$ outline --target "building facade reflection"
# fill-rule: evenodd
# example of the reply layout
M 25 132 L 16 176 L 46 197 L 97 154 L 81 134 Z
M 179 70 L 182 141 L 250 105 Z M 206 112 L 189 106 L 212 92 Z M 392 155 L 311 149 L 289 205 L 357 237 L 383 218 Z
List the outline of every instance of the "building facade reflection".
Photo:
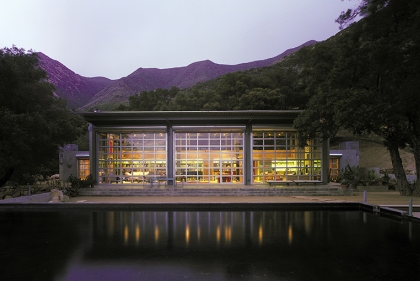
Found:
M 251 245 L 260 246 L 271 241 L 283 240 L 285 243 L 292 244 L 293 240 L 294 227 L 302 228 L 309 236 L 313 232 L 312 228 L 315 222 L 322 224 L 323 220 L 319 213 L 308 212 L 260 211 L 227 212 L 223 211 L 193 212 L 172 211 L 164 212 L 152 212 L 148 211 L 138 212 L 114 212 L 94 213 L 93 235 L 95 239 L 112 241 L 126 247 L 163 247 L 172 246 L 193 247 L 202 245 L 212 245 L 216 247 L 241 247 L 245 245 Z

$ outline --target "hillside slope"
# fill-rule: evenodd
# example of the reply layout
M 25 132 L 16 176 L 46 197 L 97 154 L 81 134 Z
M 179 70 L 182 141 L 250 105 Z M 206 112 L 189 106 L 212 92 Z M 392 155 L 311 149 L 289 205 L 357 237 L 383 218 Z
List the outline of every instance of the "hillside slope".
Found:
M 76 109 L 90 101 L 96 93 L 97 93 L 114 82 L 108 78 L 100 77 L 89 78 L 78 75 L 59 62 L 50 58 L 42 53 L 37 53 L 39 58 L 40 67 L 46 71 L 49 77 L 48 81 L 56 87 L 55 94 L 60 97 L 65 99 L 70 107 Z
M 127 103 L 129 96 L 144 91 L 150 91 L 158 88 L 165 89 L 169 89 L 172 87 L 176 87 L 180 89 L 184 89 L 192 86 L 200 82 L 207 81 L 228 73 L 263 67 L 271 65 L 280 61 L 286 56 L 296 51 L 305 46 L 312 45 L 317 41 L 311 40 L 299 46 L 289 49 L 275 57 L 263 60 L 235 65 L 227 65 L 217 64 L 209 60 L 193 63 L 185 67 L 180 67 L 167 69 L 147 68 L 139 68 L 131 74 L 118 80 L 114 83 L 105 88 L 94 96 L 91 101 L 78 110 L 85 111 L 92 108 L 111 109 L 110 107 L 123 103 Z

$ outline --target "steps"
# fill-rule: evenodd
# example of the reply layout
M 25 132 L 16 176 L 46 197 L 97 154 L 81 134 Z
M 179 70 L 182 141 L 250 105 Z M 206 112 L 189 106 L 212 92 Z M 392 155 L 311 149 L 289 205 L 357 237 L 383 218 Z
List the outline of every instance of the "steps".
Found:
M 82 189 L 79 192 L 79 196 L 295 196 L 299 195 L 310 196 L 322 196 L 343 195 L 343 192 L 340 186 L 295 187 L 225 187 L 188 187 L 178 188 L 171 187 L 143 188 L 127 187 L 123 186 L 119 187 L 111 186 L 105 187 L 98 187 Z

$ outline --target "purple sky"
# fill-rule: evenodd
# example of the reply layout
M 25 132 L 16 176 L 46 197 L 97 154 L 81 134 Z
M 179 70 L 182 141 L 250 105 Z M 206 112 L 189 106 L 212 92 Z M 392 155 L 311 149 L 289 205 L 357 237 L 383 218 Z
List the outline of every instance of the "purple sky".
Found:
M 126 76 L 140 67 L 149 68 L 168 68 L 185 66 L 194 62 L 208 59 L 218 64 L 236 64 L 274 57 L 289 48 L 297 46 L 311 39 L 322 41 L 339 32 L 338 26 L 334 21 L 342 11 L 357 5 L 360 1 L 338 0 L 181 0 L 14 0 L 0 0 L 0 47 L 11 47 L 13 44 L 21 48 L 42 52 L 51 58 L 59 61 L 78 74 L 89 77 L 102 76 L 114 79 Z

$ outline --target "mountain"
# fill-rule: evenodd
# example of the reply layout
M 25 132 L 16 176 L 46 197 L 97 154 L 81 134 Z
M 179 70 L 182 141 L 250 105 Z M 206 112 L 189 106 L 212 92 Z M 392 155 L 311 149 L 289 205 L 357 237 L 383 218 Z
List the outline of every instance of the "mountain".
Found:
M 271 65 L 280 61 L 286 56 L 296 51 L 305 46 L 312 45 L 317 41 L 311 40 L 299 46 L 288 50 L 273 58 L 235 65 L 227 65 L 217 64 L 211 61 L 207 60 L 193 63 L 185 67 L 172 68 L 168 69 L 146 68 L 139 68 L 127 77 L 124 77 L 101 91 L 87 104 L 79 109 L 85 111 L 92 108 L 111 109 L 122 102 L 126 103 L 129 96 L 140 92 L 153 90 L 158 88 L 169 89 L 174 86 L 178 88 L 183 89 L 190 87 L 200 82 L 207 81 L 228 73 L 247 70 L 253 68 L 258 68 Z
M 89 78 L 78 75 L 59 62 L 50 58 L 42 53 L 37 53 L 39 58 L 40 67 L 46 71 L 48 75 L 50 83 L 54 84 L 56 88 L 55 93 L 56 95 L 65 99 L 70 107 L 76 109 L 86 104 L 99 92 L 114 82 L 115 81 L 102 77 Z
M 299 46 L 289 49 L 277 56 L 272 58 L 251 62 L 234 65 L 229 65 L 217 64 L 208 60 L 193 63 L 187 66 L 166 69 L 148 68 L 140 68 L 127 76 L 116 80 L 112 80 L 102 77 L 89 78 L 78 75 L 59 62 L 52 59 L 42 53 L 38 53 L 40 60 L 40 66 L 47 72 L 50 82 L 56 86 L 56 95 L 61 97 L 67 100 L 70 107 L 85 111 L 95 107 L 103 109 L 112 109 L 122 103 L 127 103 L 129 96 L 145 91 L 150 91 L 158 88 L 169 89 L 172 87 L 183 89 L 193 86 L 197 83 L 207 81 L 228 73 L 263 67 L 271 65 L 280 61 L 286 56 L 296 51 L 305 46 L 312 45 L 317 41 L 311 40 Z

